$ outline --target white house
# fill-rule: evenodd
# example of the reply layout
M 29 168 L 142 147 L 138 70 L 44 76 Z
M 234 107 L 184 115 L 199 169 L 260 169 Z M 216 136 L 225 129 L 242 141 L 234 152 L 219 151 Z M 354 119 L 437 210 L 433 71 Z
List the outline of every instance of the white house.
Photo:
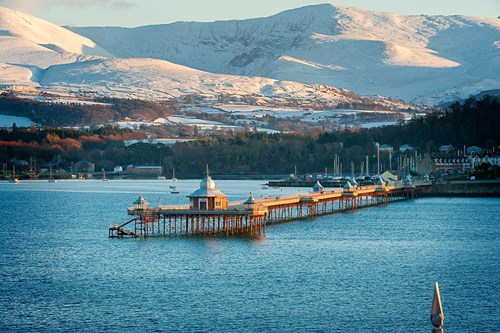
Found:
M 384 145 L 380 145 L 379 150 L 382 151 L 393 152 L 393 146 L 386 144 L 382 144 Z
M 399 147 L 399 151 L 403 153 L 407 151 L 414 151 L 414 147 L 408 144 L 404 144 Z

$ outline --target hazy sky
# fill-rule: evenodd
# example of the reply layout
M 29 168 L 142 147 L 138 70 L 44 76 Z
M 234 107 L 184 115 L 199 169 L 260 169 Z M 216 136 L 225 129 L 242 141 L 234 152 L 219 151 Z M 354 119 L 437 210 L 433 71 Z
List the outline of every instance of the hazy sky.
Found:
M 452 15 L 456 14 L 473 16 L 496 17 L 500 16 L 500 0 L 349 0 L 327 1 L 295 0 L 0 0 L 0 5 L 27 12 L 60 25 L 91 26 L 135 26 L 182 21 L 208 21 L 251 18 L 269 16 L 284 10 L 300 7 L 311 4 L 330 3 L 379 11 L 386 11 L 404 14 Z

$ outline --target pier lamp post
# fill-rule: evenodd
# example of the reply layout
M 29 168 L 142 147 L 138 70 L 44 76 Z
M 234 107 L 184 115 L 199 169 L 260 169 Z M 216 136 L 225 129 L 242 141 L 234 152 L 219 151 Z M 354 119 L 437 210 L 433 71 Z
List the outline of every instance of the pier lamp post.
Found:
M 433 300 L 431 314 L 430 319 L 434 327 L 432 331 L 432 333 L 444 333 L 444 331 L 441 326 L 443 325 L 444 321 L 444 315 L 441 302 L 439 288 L 438 283 L 436 280 L 435 284 Z
M 377 175 L 380 175 L 380 162 L 379 164 L 380 156 L 380 145 L 379 143 L 375 143 L 377 150 Z

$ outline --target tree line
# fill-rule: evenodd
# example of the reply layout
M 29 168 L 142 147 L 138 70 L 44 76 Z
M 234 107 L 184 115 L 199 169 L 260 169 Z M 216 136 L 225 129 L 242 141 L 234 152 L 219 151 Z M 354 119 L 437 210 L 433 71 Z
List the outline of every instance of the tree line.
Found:
M 0 129 L 0 160 L 6 164 L 13 158 L 27 160 L 31 157 L 47 162 L 53 160 L 55 155 L 60 156 L 61 166 L 67 168 L 70 163 L 85 159 L 94 162 L 97 170 L 110 170 L 117 165 L 162 165 L 169 174 L 174 166 L 179 176 L 199 176 L 208 162 L 213 173 L 228 174 L 287 174 L 292 172 L 295 164 L 301 172 L 320 172 L 326 167 L 332 170 L 334 155 L 338 156 L 346 172 L 350 172 L 351 161 L 357 169 L 368 155 L 371 167 L 376 163 L 376 143 L 392 145 L 396 151 L 401 144 L 410 144 L 422 152 L 437 152 L 440 145 L 450 144 L 460 149 L 473 145 L 490 149 L 497 149 L 500 142 L 500 98 L 488 96 L 478 100 L 471 98 L 461 103 L 454 103 L 443 112 L 435 112 L 412 120 L 405 124 L 365 129 L 349 129 L 324 132 L 316 135 L 283 133 L 273 134 L 249 130 L 202 137 L 190 142 L 178 143 L 172 146 L 141 143 L 125 146 L 122 140 L 146 138 L 146 133 L 109 127 L 87 131 L 58 128 Z
M 110 98 L 95 98 L 94 103 L 74 102 L 65 103 L 49 100 L 41 101 L 16 97 L 14 94 L 4 93 L 0 95 L 0 114 L 26 117 L 37 123 L 53 127 L 64 126 L 76 126 L 105 124 L 114 121 L 122 120 L 128 117 L 135 119 L 146 119 L 153 120 L 157 118 L 171 116 L 177 102 L 174 100 L 165 101 L 161 103 L 141 100 Z
M 423 153 L 437 153 L 441 145 L 450 144 L 459 149 L 474 145 L 491 150 L 497 149 L 500 142 L 500 101 L 498 97 L 487 96 L 482 99 L 469 98 L 462 103 L 454 103 L 442 112 L 436 112 L 416 118 L 405 124 L 365 129 L 352 129 L 324 132 L 316 136 L 311 135 L 258 133 L 247 131 L 237 133 L 229 137 L 212 137 L 188 143 L 177 144 L 173 147 L 169 163 L 176 166 L 176 170 L 190 172 L 202 170 L 205 163 L 209 163 L 212 169 L 219 173 L 234 174 L 290 173 L 295 165 L 303 172 L 320 172 L 326 167 L 332 168 L 334 155 L 338 155 L 345 171 L 349 173 L 351 162 L 355 164 L 356 171 L 360 169 L 360 165 L 368 155 L 370 165 L 375 166 L 377 149 L 375 143 L 388 144 L 394 147 L 396 158 L 398 153 L 397 148 L 404 144 L 410 144 Z M 387 159 L 387 155 L 381 157 Z

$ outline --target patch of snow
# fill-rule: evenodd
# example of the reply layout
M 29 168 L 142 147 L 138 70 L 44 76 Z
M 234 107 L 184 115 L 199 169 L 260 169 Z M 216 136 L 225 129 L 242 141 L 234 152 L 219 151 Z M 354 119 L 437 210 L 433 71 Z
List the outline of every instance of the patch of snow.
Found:
M 397 121 L 386 121 L 384 122 L 372 122 L 362 123 L 361 127 L 365 128 L 369 128 L 380 127 L 385 126 L 394 125 L 398 123 Z

